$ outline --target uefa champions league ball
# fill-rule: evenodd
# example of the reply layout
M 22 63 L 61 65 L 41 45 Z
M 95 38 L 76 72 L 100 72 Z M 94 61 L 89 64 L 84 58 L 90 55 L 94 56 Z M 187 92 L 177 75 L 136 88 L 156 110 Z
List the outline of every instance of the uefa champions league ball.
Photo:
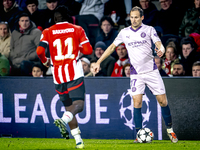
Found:
M 137 133 L 136 137 L 139 143 L 151 143 L 153 141 L 154 135 L 152 131 L 148 128 L 144 128 L 140 129 Z

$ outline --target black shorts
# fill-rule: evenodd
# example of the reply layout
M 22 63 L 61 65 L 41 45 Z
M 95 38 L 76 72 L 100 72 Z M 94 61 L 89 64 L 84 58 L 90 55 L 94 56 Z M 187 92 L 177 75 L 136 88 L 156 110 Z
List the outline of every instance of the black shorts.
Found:
M 59 95 L 61 101 L 63 102 L 64 106 L 68 106 L 72 105 L 72 102 L 76 100 L 83 100 L 84 102 L 85 98 L 85 92 L 84 77 L 80 77 L 82 78 L 79 78 L 75 80 L 68 82 L 60 84 L 55 84 L 55 87 L 56 91 Z

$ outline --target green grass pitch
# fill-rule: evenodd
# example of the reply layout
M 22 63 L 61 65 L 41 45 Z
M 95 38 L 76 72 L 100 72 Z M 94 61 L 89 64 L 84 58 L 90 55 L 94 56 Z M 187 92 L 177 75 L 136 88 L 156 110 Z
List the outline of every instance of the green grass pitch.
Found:
M 172 144 L 170 140 L 155 140 L 151 143 L 133 143 L 133 140 L 128 140 L 108 139 L 110 140 L 102 139 L 83 139 L 85 144 L 85 149 L 92 150 L 177 150 L 185 150 L 183 149 L 192 150 L 200 150 L 200 141 L 189 141 L 181 140 L 177 143 L 173 143 Z M 75 140 L 73 139 L 65 140 L 67 139 L 55 138 L 0 138 L 0 150 L 5 150 L 9 149 L 10 150 L 27 150 L 25 149 L 37 150 L 41 149 L 42 150 L 68 150 L 75 149 Z

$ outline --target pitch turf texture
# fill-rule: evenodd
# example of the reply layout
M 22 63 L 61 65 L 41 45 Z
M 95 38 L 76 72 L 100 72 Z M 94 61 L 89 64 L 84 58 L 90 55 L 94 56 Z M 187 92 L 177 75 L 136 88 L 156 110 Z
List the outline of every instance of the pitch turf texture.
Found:
M 189 141 L 181 140 L 177 143 L 172 143 L 168 140 L 155 140 L 151 143 L 133 143 L 133 140 L 118 140 L 92 139 L 84 139 L 85 147 L 85 149 L 96 150 L 171 150 L 178 149 L 182 150 L 186 149 L 191 150 L 200 150 L 200 141 Z M 43 138 L 0 138 L 0 150 L 5 150 L 9 149 L 10 150 L 27 149 L 36 150 L 40 149 L 47 150 L 68 150 L 75 149 L 75 143 L 74 139 L 68 139 L 70 140 L 63 139 Z

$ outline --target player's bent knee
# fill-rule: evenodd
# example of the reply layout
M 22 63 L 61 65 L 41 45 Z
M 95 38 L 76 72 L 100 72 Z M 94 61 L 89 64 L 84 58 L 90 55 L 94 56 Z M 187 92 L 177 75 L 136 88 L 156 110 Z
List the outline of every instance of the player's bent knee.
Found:
M 165 102 L 159 102 L 160 106 L 163 107 L 167 106 L 167 103 Z
M 73 102 L 73 104 L 75 108 L 77 113 L 82 112 L 84 107 L 84 101 L 82 100 L 77 100 Z
M 167 101 L 166 94 L 162 94 L 164 95 L 156 95 L 156 98 L 160 105 L 160 106 L 164 107 L 167 106 L 168 102 Z

